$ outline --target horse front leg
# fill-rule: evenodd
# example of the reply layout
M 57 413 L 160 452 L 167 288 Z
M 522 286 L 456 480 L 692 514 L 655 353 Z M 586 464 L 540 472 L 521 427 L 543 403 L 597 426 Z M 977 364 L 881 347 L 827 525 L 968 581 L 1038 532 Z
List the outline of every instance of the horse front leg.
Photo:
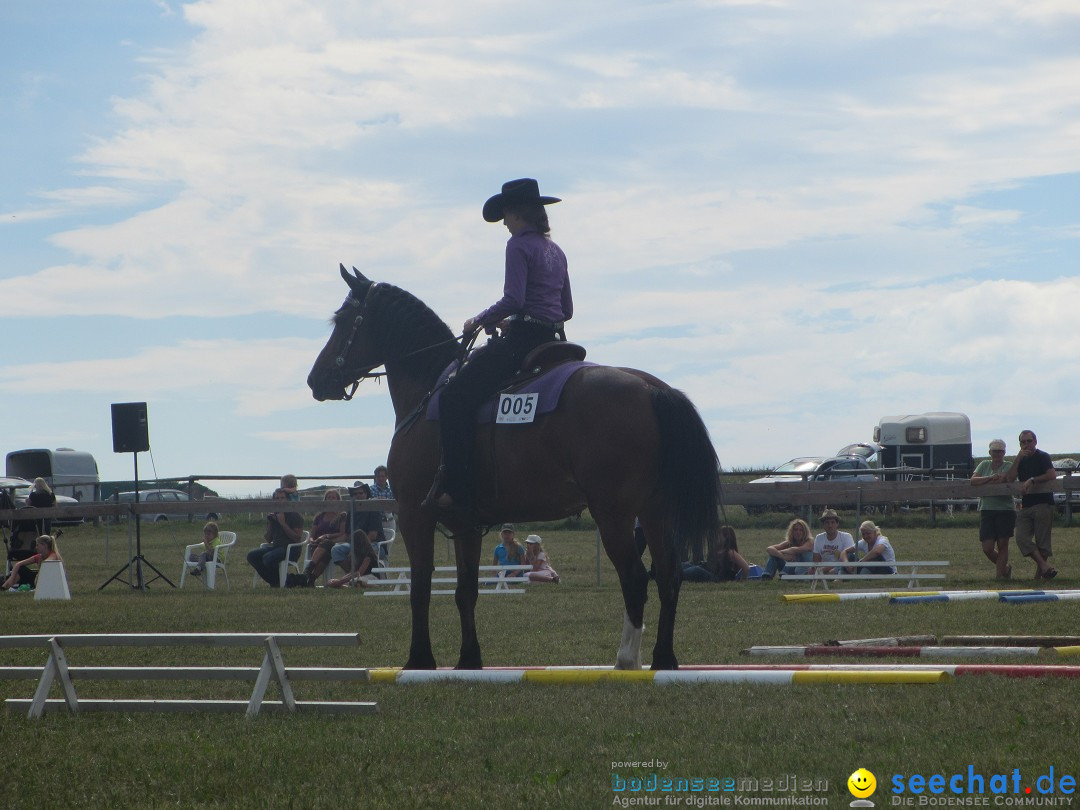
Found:
M 664 521 L 642 518 L 642 524 L 654 562 L 655 577 L 659 594 L 660 604 L 656 641 L 654 646 L 651 670 L 678 670 L 678 662 L 674 652 L 673 639 L 682 570 L 681 560 L 676 557 L 673 537 L 664 542 L 664 532 L 670 532 Z
M 475 607 L 478 596 L 478 580 L 482 538 L 478 529 L 473 527 L 455 534 L 455 543 L 457 574 L 457 583 L 455 591 L 455 602 L 458 609 L 461 628 L 461 647 L 456 669 L 478 670 L 482 668 L 482 659 L 476 626 Z
M 624 603 L 624 615 L 623 630 L 615 665 L 616 669 L 632 670 L 641 668 L 640 646 L 644 628 L 644 608 L 647 598 L 648 574 L 642 563 L 634 541 L 632 521 L 607 518 L 593 511 L 605 550 L 619 577 Z
M 411 639 L 409 656 L 404 669 L 436 669 L 436 662 L 432 649 L 430 635 L 430 606 L 434 553 L 434 523 L 403 513 L 399 514 L 398 525 L 405 539 L 410 562 L 410 575 Z

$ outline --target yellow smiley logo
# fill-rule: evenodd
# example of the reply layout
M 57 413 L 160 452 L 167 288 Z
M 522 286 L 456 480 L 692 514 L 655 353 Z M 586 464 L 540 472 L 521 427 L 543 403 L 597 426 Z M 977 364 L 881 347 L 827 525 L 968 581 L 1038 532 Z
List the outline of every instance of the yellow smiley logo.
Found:
M 873 773 L 864 768 L 860 768 L 850 775 L 847 783 L 850 793 L 855 797 L 861 799 L 868 797 L 875 791 L 877 785 L 876 778 Z

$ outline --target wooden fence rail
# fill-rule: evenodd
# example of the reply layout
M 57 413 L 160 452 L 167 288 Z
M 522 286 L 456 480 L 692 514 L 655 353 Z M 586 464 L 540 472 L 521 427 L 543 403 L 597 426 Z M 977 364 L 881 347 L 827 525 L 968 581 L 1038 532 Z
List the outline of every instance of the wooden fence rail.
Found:
M 89 502 L 73 505 L 44 508 L 24 508 L 12 510 L 0 510 L 0 521 L 46 518 L 50 519 L 80 517 L 88 519 L 99 518 L 110 518 L 119 519 L 134 514 L 204 515 L 208 513 L 225 514 L 254 513 L 259 514 L 287 511 L 309 514 L 314 514 L 327 510 L 326 502 L 320 499 L 283 502 L 264 499 L 207 499 L 179 502 L 141 502 L 137 503 Z M 340 511 L 363 511 L 397 512 L 397 502 L 393 500 L 370 500 L 354 501 L 346 499 L 340 502 Z
M 723 504 L 750 506 L 789 505 L 793 507 L 840 504 L 869 504 L 964 501 L 982 496 L 1001 495 L 1020 496 L 1020 483 L 998 484 L 974 487 L 965 479 L 929 481 L 787 481 L 758 484 L 742 483 L 722 483 Z M 228 499 L 208 498 L 198 501 L 137 503 L 94 502 L 32 510 L 32 518 L 120 518 L 135 514 L 153 514 L 204 515 L 211 512 L 221 515 L 247 513 L 266 514 L 283 510 L 281 503 L 268 499 Z M 1080 492 L 1080 474 L 1066 474 L 1051 482 L 1036 487 L 1033 492 L 1070 493 L 1065 503 L 1067 516 L 1076 492 Z M 373 500 L 353 501 L 346 499 L 341 502 L 341 510 L 397 512 L 397 502 L 393 500 Z M 326 504 L 320 499 L 289 501 L 284 510 L 310 514 L 324 511 Z M 0 521 L 30 518 L 30 510 L 0 510 Z
M 862 503 L 961 500 L 994 495 L 1007 495 L 1020 496 L 1020 483 L 996 484 L 974 487 L 966 479 L 937 481 L 811 482 L 794 481 L 756 484 L 744 483 L 723 483 L 723 499 L 725 503 L 744 505 L 765 505 L 779 503 L 798 505 L 822 504 L 832 502 L 854 502 L 861 497 Z M 1067 476 L 1033 488 L 1033 492 L 1080 492 L 1080 476 Z

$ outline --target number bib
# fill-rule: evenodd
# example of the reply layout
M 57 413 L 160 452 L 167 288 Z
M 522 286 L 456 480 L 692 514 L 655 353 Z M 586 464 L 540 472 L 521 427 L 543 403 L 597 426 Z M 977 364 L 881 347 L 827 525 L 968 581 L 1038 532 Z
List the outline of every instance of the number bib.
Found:
M 530 423 L 534 421 L 538 403 L 539 396 L 536 392 L 525 394 L 500 394 L 496 417 L 496 424 L 515 424 Z

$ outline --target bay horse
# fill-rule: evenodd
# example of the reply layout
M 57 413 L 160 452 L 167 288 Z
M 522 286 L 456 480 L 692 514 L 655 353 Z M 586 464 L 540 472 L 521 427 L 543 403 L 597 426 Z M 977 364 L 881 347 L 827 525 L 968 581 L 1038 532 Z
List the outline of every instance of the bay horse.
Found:
M 407 550 L 411 571 L 411 643 L 406 668 L 433 669 L 436 665 L 430 642 L 429 613 L 437 516 L 455 540 L 457 579 L 455 598 L 462 630 L 458 669 L 483 668 L 475 618 L 483 530 L 503 522 L 552 521 L 590 510 L 607 555 L 618 574 L 624 603 L 623 633 L 616 660 L 616 668 L 640 668 L 640 647 L 649 578 L 633 535 L 637 516 L 652 556 L 660 601 L 658 627 L 651 665 L 653 669 L 677 669 L 673 640 L 682 562 L 691 543 L 696 549 L 719 534 L 719 464 L 706 427 L 688 397 L 644 371 L 586 364 L 566 381 L 557 409 L 526 425 L 478 425 L 474 462 L 475 517 L 442 517 L 420 507 L 441 461 L 438 425 L 423 414 L 438 378 L 462 348 L 449 326 L 413 294 L 389 284 L 374 282 L 341 266 L 341 274 L 351 291 L 334 315 L 332 334 L 317 358 L 307 380 L 316 401 L 351 399 L 358 383 L 383 365 L 397 423 L 387 461 L 399 507 L 398 528 Z

